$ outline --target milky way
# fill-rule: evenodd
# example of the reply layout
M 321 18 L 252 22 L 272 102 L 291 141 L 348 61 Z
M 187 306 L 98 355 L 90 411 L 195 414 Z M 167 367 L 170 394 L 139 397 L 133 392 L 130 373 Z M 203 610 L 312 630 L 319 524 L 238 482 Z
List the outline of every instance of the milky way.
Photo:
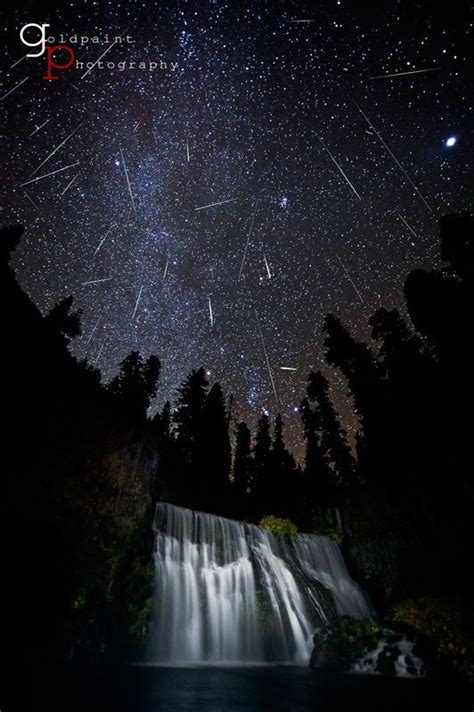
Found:
M 130 350 L 158 354 L 163 365 L 158 404 L 171 397 L 190 369 L 201 365 L 237 399 L 239 414 L 253 423 L 262 410 L 284 415 L 290 444 L 298 451 L 298 406 L 309 369 L 324 366 L 321 326 L 326 312 L 338 313 L 360 338 L 368 338 L 367 318 L 378 306 L 402 306 L 402 280 L 411 268 L 433 264 L 437 253 L 436 224 L 441 214 L 471 208 L 469 157 L 472 151 L 472 97 L 468 94 L 470 25 L 466 7 L 458 2 L 449 15 L 435 16 L 433 2 L 359 2 L 98 2 L 70 2 L 64 11 L 33 2 L 1 16 L 5 47 L 0 91 L 2 120 L 2 223 L 21 222 L 28 228 L 13 261 L 22 286 L 43 312 L 70 293 L 83 311 L 83 335 L 72 344 L 75 355 L 98 365 L 107 381 Z M 18 33 L 26 22 L 49 23 L 51 36 L 69 38 L 81 65 L 64 72 L 58 81 L 44 81 L 44 58 L 26 58 Z M 342 403 L 345 385 L 329 370 L 338 404 Z M 112 42 L 118 36 L 129 37 L 128 42 Z M 99 40 L 79 43 L 80 36 Z

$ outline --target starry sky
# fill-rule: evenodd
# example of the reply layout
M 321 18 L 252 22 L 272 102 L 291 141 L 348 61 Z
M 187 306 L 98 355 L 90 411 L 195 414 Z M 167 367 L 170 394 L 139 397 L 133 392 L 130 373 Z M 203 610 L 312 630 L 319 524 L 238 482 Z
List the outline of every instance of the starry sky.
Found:
M 469 89 L 472 17 L 463 1 L 441 11 L 425 0 L 366 2 L 335 0 L 319 2 L 220 0 L 141 2 L 74 1 L 66 3 L 21 3 L 1 15 L 3 53 L 0 86 L 2 223 L 22 222 L 27 230 L 13 261 L 21 285 L 44 313 L 69 293 L 82 311 L 83 334 L 71 345 L 75 355 L 97 365 L 107 381 L 130 350 L 158 354 L 163 364 L 156 407 L 172 395 L 191 368 L 202 366 L 236 398 L 238 414 L 253 424 L 263 410 L 284 415 L 290 446 L 301 454 L 298 406 L 308 371 L 325 366 L 321 327 L 326 312 L 337 313 L 359 338 L 368 338 L 367 318 L 380 306 L 402 306 L 402 280 L 412 268 L 432 265 L 437 253 L 437 220 L 441 214 L 472 208 L 472 93 Z M 61 72 L 58 81 L 44 81 L 46 57 L 24 58 L 28 50 L 19 39 L 20 28 L 29 22 L 49 23 L 48 33 L 58 41 L 61 33 L 83 66 Z M 344 398 L 345 384 L 330 370 L 335 399 L 349 429 L 354 427 Z

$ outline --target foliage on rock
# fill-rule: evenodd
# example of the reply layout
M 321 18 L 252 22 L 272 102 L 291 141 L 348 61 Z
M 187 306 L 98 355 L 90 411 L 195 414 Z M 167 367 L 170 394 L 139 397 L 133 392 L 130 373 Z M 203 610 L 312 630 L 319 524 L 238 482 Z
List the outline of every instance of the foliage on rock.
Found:
M 349 617 L 342 617 L 334 620 L 328 625 L 318 630 L 314 637 L 315 646 L 311 659 L 310 665 L 317 668 L 338 670 L 342 671 L 350 669 L 351 665 L 368 653 L 376 648 L 382 633 L 382 629 L 376 621 L 370 620 L 356 620 Z
M 327 629 L 326 642 L 330 642 L 340 655 L 352 661 L 359 659 L 362 655 L 376 647 L 382 632 L 380 625 L 375 620 L 357 620 L 347 617 L 342 617 L 335 620 Z
M 297 526 L 287 518 L 282 518 L 272 515 L 265 515 L 260 522 L 260 526 L 274 534 L 279 535 L 296 536 L 297 532 Z
M 330 538 L 333 542 L 339 546 L 342 546 L 343 542 L 343 534 L 339 530 L 334 527 L 328 526 L 323 524 L 319 524 L 315 523 L 312 533 L 319 536 L 324 536 Z
M 466 626 L 465 615 L 459 608 L 447 601 L 434 597 L 425 596 L 423 597 L 406 599 L 394 605 L 389 613 L 389 619 L 395 623 L 406 625 L 427 638 L 433 645 L 440 659 L 445 661 L 470 682 L 474 682 L 474 645 L 469 630 L 470 626 Z

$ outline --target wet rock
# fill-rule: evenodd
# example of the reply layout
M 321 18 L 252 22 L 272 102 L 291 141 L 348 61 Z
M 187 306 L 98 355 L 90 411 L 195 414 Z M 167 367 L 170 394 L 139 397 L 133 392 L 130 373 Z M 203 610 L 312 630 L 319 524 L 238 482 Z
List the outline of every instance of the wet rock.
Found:
M 331 646 L 324 643 L 315 646 L 312 652 L 309 664 L 311 668 L 316 669 L 329 671 L 342 672 L 348 670 L 350 666 L 349 662 L 340 656 Z
M 385 645 L 378 655 L 377 658 L 376 668 L 377 672 L 383 676 L 390 677 L 395 676 L 396 672 L 395 663 L 401 653 L 400 649 L 396 646 Z
M 405 662 L 407 673 L 411 675 L 416 676 L 417 674 L 417 669 L 413 660 L 409 655 L 405 655 Z
M 315 645 L 309 665 L 314 668 L 330 670 L 349 670 L 351 666 L 369 651 L 376 647 L 382 630 L 375 621 L 368 620 L 362 621 L 352 619 L 348 617 L 342 617 L 333 621 L 328 625 L 318 630 L 314 638 Z

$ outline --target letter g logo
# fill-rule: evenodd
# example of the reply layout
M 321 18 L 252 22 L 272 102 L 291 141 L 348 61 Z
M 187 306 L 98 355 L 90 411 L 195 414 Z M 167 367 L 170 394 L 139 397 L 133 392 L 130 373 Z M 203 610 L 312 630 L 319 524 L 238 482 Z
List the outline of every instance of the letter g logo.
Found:
M 46 39 L 46 29 L 51 25 L 45 24 L 30 23 L 22 27 L 20 31 L 20 38 L 23 43 L 24 44 L 29 47 L 40 47 L 40 50 L 36 54 L 32 53 L 27 54 L 27 57 L 38 57 L 42 55 L 45 51 Z M 36 28 L 41 34 L 40 38 L 35 42 L 31 42 L 25 39 L 24 34 L 28 28 Z

